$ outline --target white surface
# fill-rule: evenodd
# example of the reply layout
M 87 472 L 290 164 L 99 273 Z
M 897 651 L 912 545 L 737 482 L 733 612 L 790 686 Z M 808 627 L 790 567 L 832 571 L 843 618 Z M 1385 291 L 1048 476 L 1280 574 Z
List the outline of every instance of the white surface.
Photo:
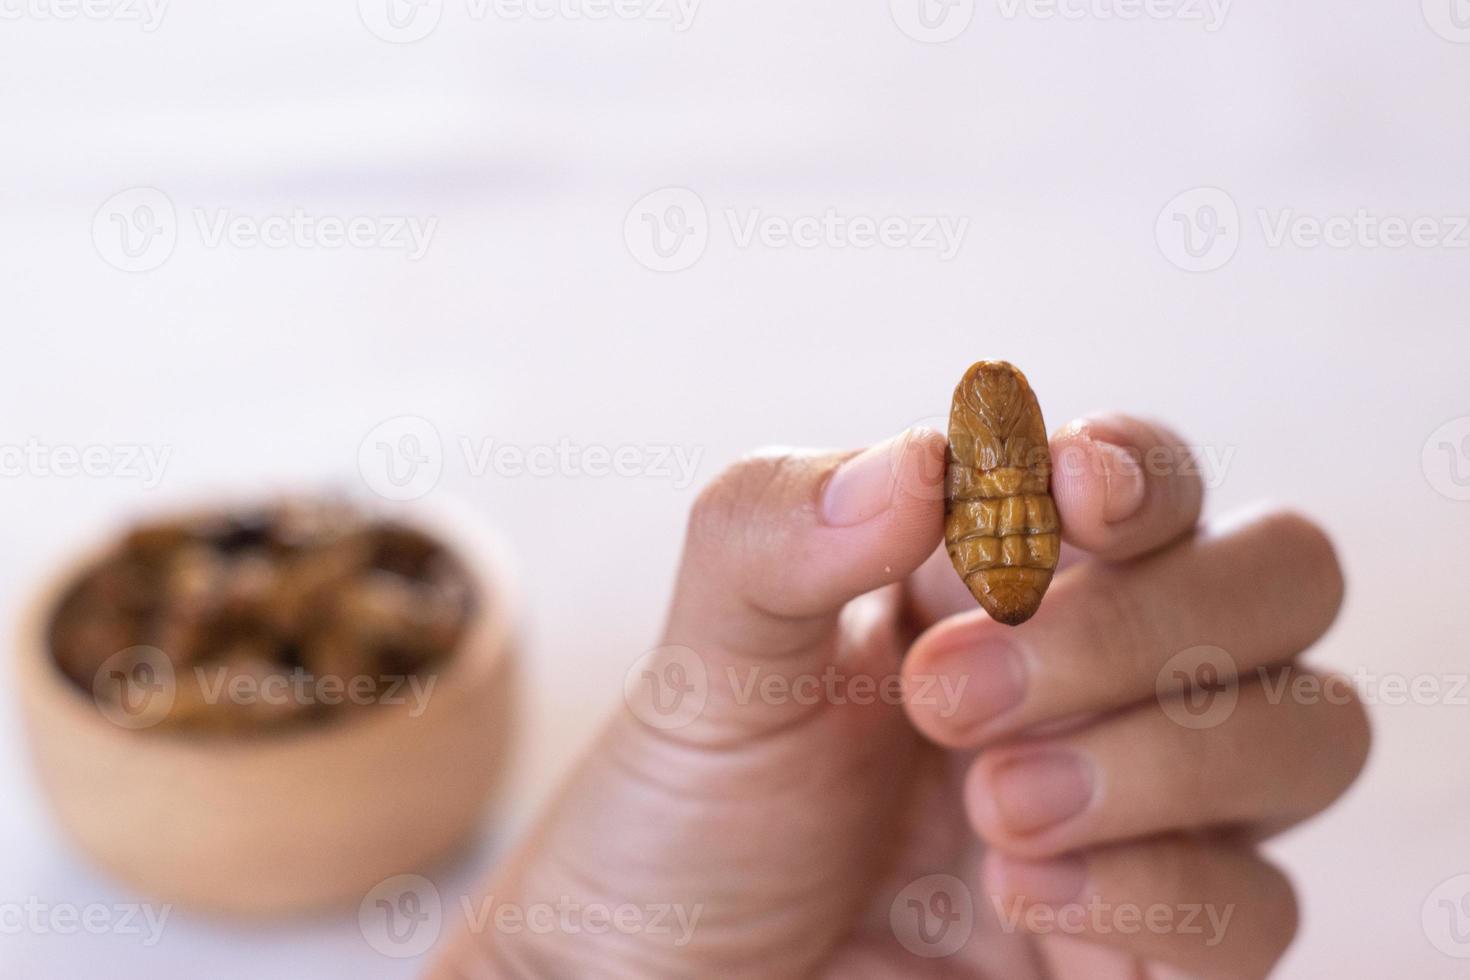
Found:
M 155 490 L 132 478 L 4 477 L 0 589 L 10 614 L 39 571 L 110 516 L 212 487 L 358 480 L 358 444 L 375 425 L 403 414 L 431 418 L 447 448 L 439 492 L 465 497 L 504 527 L 520 554 L 528 603 L 532 713 L 507 825 L 521 826 L 615 698 L 625 669 L 656 636 L 688 502 L 722 463 L 761 443 L 861 445 L 944 410 L 957 368 L 982 355 L 1024 364 L 1053 421 L 1112 406 L 1159 416 L 1230 460 L 1210 512 L 1272 497 L 1315 513 L 1336 533 L 1352 584 L 1349 606 L 1315 657 L 1341 667 L 1449 682 L 1469 669 L 1470 504 L 1447 498 L 1449 455 L 1426 474 L 1420 450 L 1441 423 L 1470 415 L 1470 249 L 1271 248 L 1255 213 L 1465 215 L 1470 47 L 1437 37 L 1416 4 L 1241 4 L 1215 33 L 1189 22 L 1007 19 L 988 1 L 954 42 L 927 46 L 902 34 L 884 3 L 705 2 L 687 32 L 656 23 L 474 20 L 452 0 L 436 32 L 412 46 L 375 39 L 351 4 L 262 3 L 168 7 L 158 29 L 37 17 L 0 21 L 0 357 L 0 445 L 168 447 L 170 464 Z M 1277 848 L 1302 887 L 1306 923 L 1282 976 L 1461 976 L 1465 965 L 1434 949 L 1421 925 L 1421 906 L 1439 881 L 1470 872 L 1470 706 L 1379 706 L 1371 769 L 1345 803 Z M 0 935 L 0 975 L 35 978 L 210 976 L 411 976 L 415 964 L 373 954 L 350 918 L 253 933 L 178 916 L 152 949 L 127 936 Z M 9 700 L 0 701 L 0 902 L 128 902 L 55 838 L 31 784 Z M 437 216 L 437 232 L 423 261 L 365 250 L 204 248 L 188 213 L 223 206 L 239 212 Z M 829 206 L 849 215 L 951 215 L 971 220 L 961 252 L 949 263 L 926 251 L 736 248 L 723 212 L 820 215 Z M 521 446 L 679 446 L 701 454 L 695 487 L 658 477 L 472 476 L 458 450 L 459 437 Z M 138 185 L 164 190 L 183 217 L 177 250 L 159 269 L 130 275 L 107 266 L 92 241 L 93 213 L 113 194 Z M 672 185 L 697 191 L 714 223 L 707 252 L 690 270 L 657 275 L 636 263 L 623 239 L 624 216 L 645 194 Z M 1217 272 L 1181 272 L 1155 242 L 1155 220 L 1174 195 L 1200 186 L 1226 189 L 1243 216 L 1238 253 Z M 439 878 L 447 895 L 475 878 L 472 860 Z

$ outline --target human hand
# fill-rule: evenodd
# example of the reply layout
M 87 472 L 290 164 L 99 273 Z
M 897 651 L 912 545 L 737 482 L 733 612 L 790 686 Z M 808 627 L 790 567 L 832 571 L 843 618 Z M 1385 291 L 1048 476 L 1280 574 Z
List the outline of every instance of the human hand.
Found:
M 857 455 L 765 455 L 736 464 L 702 494 L 691 517 L 685 555 L 661 648 L 645 667 L 695 690 L 672 723 L 631 697 L 487 888 L 495 908 L 632 909 L 620 925 L 459 934 L 433 977 L 1051 977 L 1067 980 L 1178 976 L 1253 977 L 1266 973 L 1294 935 L 1296 910 L 1289 883 L 1255 851 L 1256 841 L 1322 809 L 1349 786 L 1367 755 L 1367 724 L 1357 701 L 1272 697 L 1300 669 L 1290 664 L 1334 619 L 1343 586 L 1330 543 L 1305 519 L 1278 512 L 1215 529 L 1197 530 L 1202 487 L 1190 472 L 1139 467 L 1155 447 L 1176 454 L 1178 439 L 1143 422 L 1113 417 L 1070 426 L 1053 439 L 1054 491 L 1068 547 L 1042 611 L 1014 631 L 979 612 L 942 552 L 944 437 L 919 429 Z M 1197 724 L 1199 690 L 1159 694 L 1158 677 L 1179 653 L 1205 644 L 1228 648 L 1221 682 L 1239 680 L 1233 709 Z M 1088 909 L 1168 914 L 1164 929 L 1121 925 Z

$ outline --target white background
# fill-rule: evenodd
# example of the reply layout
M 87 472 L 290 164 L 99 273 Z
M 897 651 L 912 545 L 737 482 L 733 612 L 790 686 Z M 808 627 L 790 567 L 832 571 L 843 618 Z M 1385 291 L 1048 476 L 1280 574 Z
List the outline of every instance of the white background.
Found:
M 1211 516 L 1267 498 L 1312 512 L 1337 536 L 1350 581 L 1349 605 L 1313 659 L 1345 669 L 1448 682 L 1470 670 L 1470 503 L 1451 499 L 1470 472 L 1469 423 L 1424 447 L 1442 424 L 1470 416 L 1470 248 L 1273 247 L 1258 214 L 1449 216 L 1470 214 L 1470 47 L 1436 34 L 1455 2 L 1239 4 L 1216 30 L 1186 19 L 1033 16 L 984 0 L 954 41 L 927 45 L 903 33 L 884 0 L 706 0 L 684 32 L 665 21 L 474 18 L 466 0 L 446 0 L 437 29 L 413 45 L 376 38 L 350 1 L 177 5 L 151 32 L 128 20 L 58 19 L 41 0 L 0 0 L 0 446 L 144 446 L 171 452 L 162 483 L 25 472 L 0 478 L 0 589 L 8 622 L 40 573 L 117 516 L 215 488 L 360 485 L 358 445 L 377 424 L 404 414 L 429 418 L 444 440 L 444 473 L 433 494 L 464 498 L 505 530 L 520 558 L 532 718 L 510 795 L 484 850 L 434 877 L 450 900 L 472 882 L 494 842 L 518 830 L 614 702 L 626 668 L 656 637 L 687 507 L 700 484 L 742 451 L 765 444 L 860 446 L 944 411 L 957 374 L 977 357 L 1006 357 L 1025 367 L 1054 426 L 1089 410 L 1115 408 L 1163 417 L 1229 464 L 1215 474 Z M 1281 975 L 1459 977 L 1466 967 L 1431 944 L 1420 910 L 1438 883 L 1470 871 L 1470 706 L 1379 704 L 1375 752 L 1367 774 L 1340 807 L 1274 846 L 1300 885 L 1306 921 Z M 417 964 L 384 959 L 367 947 L 351 915 L 257 931 L 176 914 L 155 949 L 123 936 L 0 935 L 0 976 L 411 976 Z M 12 704 L 0 700 L 0 902 L 130 902 L 58 839 L 34 790 Z M 301 208 L 315 215 L 414 215 L 439 219 L 426 257 L 368 249 L 206 247 L 194 210 L 261 217 Z M 918 249 L 738 246 L 725 211 L 794 217 L 833 210 L 854 217 L 946 215 L 970 220 L 956 258 Z M 693 486 L 660 477 L 472 475 L 459 451 L 460 438 L 520 446 L 680 446 L 701 456 Z M 109 266 L 92 234 L 94 215 L 111 195 L 141 185 L 163 190 L 177 211 L 178 247 L 156 270 L 129 274 Z M 706 252 L 687 270 L 658 274 L 638 264 L 623 229 L 634 202 L 666 186 L 694 190 L 710 216 Z M 1179 242 L 1155 236 L 1162 208 L 1183 191 L 1220 188 L 1239 211 L 1219 246 L 1235 255 L 1213 272 L 1183 271 Z

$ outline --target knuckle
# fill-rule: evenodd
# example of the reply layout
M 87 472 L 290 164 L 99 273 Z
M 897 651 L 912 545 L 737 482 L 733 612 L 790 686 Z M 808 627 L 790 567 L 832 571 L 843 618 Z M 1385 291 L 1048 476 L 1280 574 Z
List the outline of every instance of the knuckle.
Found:
M 794 575 L 789 557 L 800 553 L 801 511 L 815 509 L 817 479 L 826 464 L 822 459 L 790 452 L 768 452 L 745 457 L 725 469 L 699 495 L 691 511 L 686 535 L 685 561 L 701 575 L 768 619 L 805 623 L 812 618 L 810 584 Z
M 1145 851 L 1146 859 L 1134 872 L 1138 879 L 1134 884 L 1135 888 L 1157 894 L 1179 896 L 1188 895 L 1198 888 L 1201 869 L 1197 847 L 1181 838 L 1163 839 L 1155 846 Z
M 724 551 L 743 542 L 745 532 L 757 523 L 757 516 L 763 505 L 790 476 L 795 460 L 790 454 L 772 454 L 749 455 L 729 465 L 700 492 L 691 510 L 688 529 L 688 540 L 695 548 L 713 548 Z
M 1158 667 L 1152 654 L 1154 645 L 1149 642 L 1148 615 L 1140 598 L 1130 586 L 1126 574 L 1121 570 L 1105 566 L 1094 566 L 1090 592 L 1087 601 L 1075 604 L 1081 615 L 1078 634 L 1101 653 L 1102 662 L 1123 669 L 1106 671 L 1106 676 L 1131 691 L 1141 678 L 1152 686 Z
M 1258 782 L 1224 756 L 1230 745 L 1242 741 L 1239 717 L 1232 715 L 1216 729 L 1192 730 L 1175 726 L 1168 736 L 1175 740 L 1174 749 L 1176 756 L 1171 777 L 1178 797 L 1188 809 L 1194 822 L 1209 817 L 1212 808 L 1222 808 L 1222 799 L 1235 801 L 1224 805 L 1240 808 L 1242 813 L 1249 813 L 1243 805 L 1260 792 Z

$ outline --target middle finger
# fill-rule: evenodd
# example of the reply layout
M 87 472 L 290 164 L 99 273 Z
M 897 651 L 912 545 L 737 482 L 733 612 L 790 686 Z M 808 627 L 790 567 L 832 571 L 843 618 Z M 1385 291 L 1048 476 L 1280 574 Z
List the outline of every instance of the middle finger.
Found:
M 1243 673 L 1288 661 L 1314 642 L 1330 625 L 1341 601 L 1344 586 L 1333 548 L 1323 533 L 1307 520 L 1290 513 L 1270 513 L 1228 531 L 1204 532 L 1153 556 L 1126 565 L 1087 562 L 1059 577 L 1037 617 L 1017 629 L 1003 626 L 979 611 L 950 618 L 931 628 L 915 642 L 903 666 L 907 708 L 914 725 L 934 741 L 953 748 L 974 748 L 1037 726 L 1122 707 L 1154 696 L 1161 672 L 1175 656 L 1199 646 L 1218 646 L 1229 652 L 1223 663 Z M 942 698 L 922 696 L 937 689 L 952 694 Z

